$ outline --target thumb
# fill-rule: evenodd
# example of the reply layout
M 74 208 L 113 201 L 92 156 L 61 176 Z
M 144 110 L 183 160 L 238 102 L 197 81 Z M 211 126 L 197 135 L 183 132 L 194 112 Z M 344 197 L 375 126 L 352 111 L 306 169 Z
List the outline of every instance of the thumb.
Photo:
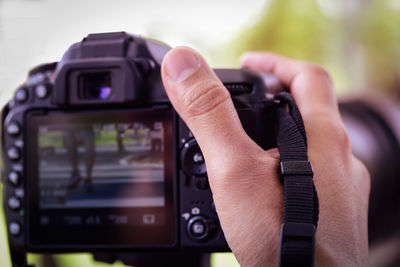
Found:
M 213 166 L 221 168 L 221 164 L 225 164 L 231 159 L 252 149 L 260 149 L 248 136 L 245 132 L 242 126 L 229 93 L 220 80 L 218 79 L 213 71 L 199 54 L 193 50 L 185 47 L 178 47 L 170 51 L 165 57 L 161 69 L 163 82 L 170 100 L 175 109 L 190 129 L 195 137 L 204 155 L 208 169 Z

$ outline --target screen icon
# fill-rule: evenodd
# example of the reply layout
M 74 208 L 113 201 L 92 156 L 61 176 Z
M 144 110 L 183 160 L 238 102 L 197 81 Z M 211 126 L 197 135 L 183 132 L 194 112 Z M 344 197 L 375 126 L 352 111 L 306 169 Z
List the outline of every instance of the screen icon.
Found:
M 153 214 L 144 214 L 143 217 L 143 224 L 154 224 L 155 222 L 155 215 Z

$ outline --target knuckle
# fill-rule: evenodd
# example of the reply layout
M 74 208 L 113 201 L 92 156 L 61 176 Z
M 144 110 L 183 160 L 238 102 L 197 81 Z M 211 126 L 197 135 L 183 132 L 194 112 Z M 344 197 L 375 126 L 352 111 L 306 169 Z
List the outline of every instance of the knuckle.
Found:
M 352 191 L 354 195 L 358 195 L 359 199 L 368 202 L 369 195 L 371 187 L 371 177 L 369 172 L 365 165 L 357 158 L 354 156 L 352 156 L 351 166 L 352 168 L 352 179 L 350 179 L 350 182 L 352 186 Z
M 344 125 L 338 123 L 334 123 L 333 120 L 328 127 L 327 125 L 327 129 L 330 129 L 332 136 L 331 140 L 333 141 L 334 146 L 338 148 L 342 151 L 343 151 L 344 155 L 351 155 L 352 153 L 350 138 L 347 131 L 344 126 Z
M 364 186 L 363 190 L 369 195 L 371 188 L 371 176 L 367 168 L 364 164 L 359 161 L 360 166 L 360 174 L 361 172 L 360 179 L 361 180 L 359 183 Z
M 305 70 L 309 73 L 318 76 L 322 76 L 331 78 L 328 72 L 325 68 L 320 65 L 312 63 L 307 63 L 305 67 Z
M 346 129 L 345 129 L 344 125 L 340 123 L 333 120 L 330 120 L 329 123 L 329 128 L 332 132 L 334 136 L 335 143 L 336 143 L 345 148 L 350 148 L 350 141 L 349 136 Z
M 341 151 L 345 154 L 342 155 L 351 155 L 351 145 L 350 138 L 346 129 L 343 124 L 336 115 L 332 115 L 329 111 L 321 111 L 313 117 L 314 121 L 310 122 L 306 122 L 306 127 L 307 133 L 311 136 L 318 136 L 316 140 L 318 140 L 324 144 L 329 145 L 329 149 L 333 149 L 335 151 Z
M 182 97 L 182 104 L 187 114 L 192 117 L 197 117 L 209 113 L 213 110 L 218 109 L 216 108 L 225 103 L 230 99 L 230 95 L 228 91 L 219 83 L 215 81 L 206 80 L 206 81 L 199 82 L 187 88 L 186 93 Z
M 319 77 L 325 80 L 326 80 L 327 83 L 331 85 L 333 82 L 331 77 L 329 73 L 325 68 L 320 65 L 312 63 L 306 63 L 305 68 L 305 72 L 312 76 Z
M 349 154 L 352 154 L 351 144 L 349 136 L 345 128 L 343 127 L 339 127 L 341 128 L 337 130 L 337 138 L 339 145 L 340 143 L 342 147 L 345 152 Z
M 360 167 L 360 171 L 361 175 L 360 175 L 362 182 L 363 183 L 367 183 L 369 185 L 371 182 L 371 177 L 369 172 L 367 168 L 361 161 L 357 159 L 358 163 Z

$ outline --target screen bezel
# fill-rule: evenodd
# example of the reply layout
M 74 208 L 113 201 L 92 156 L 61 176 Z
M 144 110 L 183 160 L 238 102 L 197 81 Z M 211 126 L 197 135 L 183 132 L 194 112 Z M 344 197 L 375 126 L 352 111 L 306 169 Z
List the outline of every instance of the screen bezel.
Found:
M 27 221 L 28 230 L 27 241 L 28 246 L 34 249 L 65 249 L 84 250 L 88 248 L 93 249 L 123 248 L 172 247 L 176 246 L 178 238 L 177 224 L 176 220 L 177 214 L 177 187 L 174 162 L 176 142 L 175 133 L 175 112 L 169 107 L 124 110 L 90 111 L 52 111 L 48 112 L 38 111 L 28 112 L 25 117 L 25 125 L 27 125 L 25 133 L 26 153 L 27 159 L 25 169 L 26 185 L 28 201 Z M 164 121 L 164 140 L 172 140 L 164 143 L 165 207 L 155 208 L 123 208 L 127 212 L 153 210 L 164 210 L 166 224 L 162 226 L 103 225 L 77 226 L 41 226 L 38 220 L 39 216 L 48 212 L 55 214 L 86 215 L 94 210 L 101 216 L 108 214 L 115 208 L 84 208 L 43 209 L 39 208 L 38 167 L 38 160 L 37 153 L 39 125 L 44 124 L 48 125 L 56 122 L 60 119 L 74 121 L 74 117 L 81 119 L 85 116 L 87 120 L 104 123 L 111 122 L 133 122 L 138 120 L 132 118 L 144 118 Z M 76 241 L 78 236 L 79 242 Z

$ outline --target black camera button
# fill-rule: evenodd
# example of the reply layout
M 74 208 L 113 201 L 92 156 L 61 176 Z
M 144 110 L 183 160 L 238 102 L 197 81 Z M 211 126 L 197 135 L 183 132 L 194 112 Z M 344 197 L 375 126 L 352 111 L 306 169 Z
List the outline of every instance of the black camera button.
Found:
M 204 223 L 201 221 L 198 221 L 194 222 L 191 226 L 191 230 L 192 234 L 200 236 L 204 235 L 205 231 L 206 231 L 206 227 Z
M 21 128 L 18 122 L 10 122 L 7 126 L 7 133 L 10 135 L 14 136 L 18 135 L 21 131 Z
M 17 186 L 21 182 L 21 178 L 20 173 L 15 171 L 12 171 L 8 173 L 8 181 L 13 185 Z
M 22 231 L 20 223 L 13 221 L 9 223 L 8 229 L 10 234 L 14 236 L 18 236 L 21 232 Z
M 21 203 L 20 199 L 14 196 L 13 196 L 8 199 L 8 207 L 13 210 L 17 210 L 21 208 Z
M 24 196 L 24 189 L 22 188 L 16 188 L 15 191 L 15 196 L 17 196 L 19 198 L 23 198 Z
M 28 95 L 28 90 L 25 88 L 21 88 L 17 90 L 15 94 L 14 99 L 16 102 L 21 103 L 25 102 L 28 98 L 29 94 Z
M 203 190 L 207 189 L 209 186 L 208 180 L 207 176 L 194 176 L 193 179 L 194 186 L 198 189 Z
M 7 152 L 8 158 L 12 160 L 16 160 L 20 159 L 21 155 L 21 153 L 20 149 L 14 146 L 13 146 L 11 147 L 7 150 Z
M 192 176 L 192 175 L 197 176 L 202 176 L 206 174 L 206 167 L 202 153 L 195 139 L 190 140 L 184 144 L 184 146 L 182 150 L 182 167 L 186 174 Z
M 35 94 L 37 98 L 42 99 L 46 98 L 48 95 L 49 90 L 47 86 L 43 84 L 40 84 L 35 87 Z
M 204 159 L 202 153 L 198 152 L 196 152 L 193 156 L 193 162 L 197 164 L 202 164 L 204 163 Z
M 204 241 L 208 239 L 211 235 L 215 229 L 216 227 L 215 221 L 211 219 L 207 219 L 201 216 L 196 216 L 191 218 L 188 222 L 187 227 L 187 232 L 190 238 L 196 241 Z

